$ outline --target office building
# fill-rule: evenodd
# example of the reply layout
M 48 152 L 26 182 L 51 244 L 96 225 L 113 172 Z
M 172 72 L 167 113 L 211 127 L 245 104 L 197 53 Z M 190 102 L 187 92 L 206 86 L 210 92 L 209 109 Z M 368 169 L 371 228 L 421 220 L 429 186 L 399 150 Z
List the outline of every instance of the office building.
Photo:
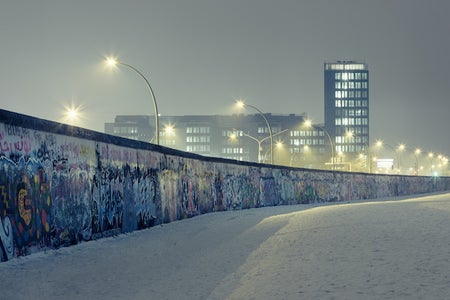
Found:
M 331 137 L 333 142 L 337 160 L 341 161 L 344 159 L 338 157 L 338 154 L 350 160 L 354 159 L 358 156 L 363 155 L 368 165 L 369 151 L 369 72 L 367 64 L 353 61 L 324 62 L 324 96 L 325 118 L 325 128 Z
M 244 161 L 249 161 L 265 163 L 270 163 L 273 152 L 273 163 L 299 167 L 318 168 L 328 168 L 326 164 L 329 160 L 329 146 L 324 142 L 325 137 L 323 126 L 306 127 L 304 124 L 306 119 L 304 115 L 289 114 L 285 115 L 271 114 L 263 114 L 269 123 L 272 133 L 272 152 L 269 128 L 261 114 L 209 115 L 159 116 L 160 130 L 160 145 L 207 156 L 213 156 Z M 105 123 L 105 133 L 147 142 L 152 141 L 154 134 L 154 128 L 149 124 L 154 124 L 154 116 L 116 116 L 114 123 Z

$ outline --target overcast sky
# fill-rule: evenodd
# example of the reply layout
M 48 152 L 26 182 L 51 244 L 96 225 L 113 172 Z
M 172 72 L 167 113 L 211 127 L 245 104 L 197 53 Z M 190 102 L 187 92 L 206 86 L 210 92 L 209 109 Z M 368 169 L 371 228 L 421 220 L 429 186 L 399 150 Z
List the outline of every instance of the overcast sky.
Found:
M 233 112 L 234 99 L 241 98 L 265 112 L 280 113 L 305 113 L 316 122 L 323 122 L 323 65 L 324 61 L 351 60 L 367 62 L 370 72 L 370 107 L 371 143 L 380 138 L 393 146 L 403 141 L 410 148 L 420 148 L 450 154 L 450 37 L 450 1 L 446 0 L 224 0 L 175 0 L 121 1 L 117 0 L 63 1 L 0 1 L 0 88 L 1 108 L 56 121 L 62 120 L 64 107 L 72 104 L 83 107 L 84 121 L 79 126 L 103 132 L 105 122 L 112 122 L 117 114 L 154 114 L 151 99 L 143 81 L 129 69 L 109 70 L 101 64 L 105 56 L 112 55 L 140 70 L 150 82 L 155 92 L 160 115 L 215 114 L 228 114 Z

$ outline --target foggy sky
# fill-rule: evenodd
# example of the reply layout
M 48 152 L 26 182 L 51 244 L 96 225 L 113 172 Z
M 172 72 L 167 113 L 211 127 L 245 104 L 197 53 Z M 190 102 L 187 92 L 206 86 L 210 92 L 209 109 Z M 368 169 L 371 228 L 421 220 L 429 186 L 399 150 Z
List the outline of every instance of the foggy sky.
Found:
M 64 108 L 72 103 L 83 108 L 84 120 L 76 125 L 103 132 L 105 122 L 112 122 L 116 114 L 153 114 L 152 102 L 145 85 L 134 72 L 122 68 L 112 71 L 103 66 L 102 61 L 106 55 L 113 55 L 138 69 L 146 76 L 155 92 L 160 115 L 225 114 L 236 112 L 233 108 L 234 99 L 241 98 L 265 112 L 280 113 L 305 113 L 316 122 L 323 122 L 323 65 L 324 61 L 353 60 L 368 63 L 370 73 L 370 127 L 371 144 L 378 138 L 392 145 L 404 142 L 410 150 L 419 146 L 423 150 L 450 154 L 450 84 L 448 76 L 450 69 L 450 1 L 446 0 L 277 0 L 177 0 L 121 1 L 117 0 L 69 1 L 0 1 L 0 88 L 1 108 L 61 122 Z

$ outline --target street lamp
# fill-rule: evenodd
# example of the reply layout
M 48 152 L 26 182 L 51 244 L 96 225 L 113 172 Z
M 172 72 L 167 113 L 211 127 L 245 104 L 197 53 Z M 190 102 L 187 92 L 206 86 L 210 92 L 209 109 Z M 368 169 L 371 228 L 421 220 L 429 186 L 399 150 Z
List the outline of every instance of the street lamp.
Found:
M 415 167 L 416 175 L 419 175 L 419 162 L 418 157 L 421 153 L 421 149 L 419 148 L 417 148 L 414 153 L 415 159 L 415 164 L 416 162 Z
M 379 139 L 376 143 L 376 146 L 382 148 L 380 147 L 386 146 L 392 150 L 394 152 L 395 158 L 397 162 L 397 168 L 398 168 L 397 172 L 400 173 L 400 161 L 398 151 L 402 151 L 407 147 L 403 144 L 401 144 L 396 148 L 398 149 L 394 149 L 391 145 L 387 144 L 380 140 Z M 394 167 L 394 165 L 391 166 Z
M 261 153 L 262 149 L 262 146 L 261 146 L 264 141 L 274 136 L 279 135 L 289 130 L 287 129 L 285 129 L 271 136 L 265 137 L 261 139 L 259 139 L 246 133 L 242 132 L 242 135 L 251 139 L 258 143 L 258 163 L 259 163 L 263 162 L 262 157 L 263 157 Z M 234 133 L 230 135 L 230 139 L 235 140 L 237 137 L 238 136 Z M 263 155 L 266 156 L 266 154 Z
M 405 150 L 406 146 L 405 144 L 399 144 L 399 146 L 397 148 L 399 152 L 403 152 Z M 399 174 L 401 171 L 400 157 L 398 160 L 398 164 Z
M 146 78 L 139 70 L 132 66 L 126 63 L 119 61 L 115 58 L 111 57 L 107 57 L 109 58 L 106 58 L 106 62 L 109 66 L 113 67 L 114 66 L 121 65 L 126 67 L 132 70 L 138 74 L 144 81 L 146 84 L 151 96 L 153 103 L 154 107 L 155 119 L 155 138 L 156 144 L 160 145 L 159 144 L 159 117 L 157 105 L 154 93 L 152 88 L 149 82 Z
M 372 173 L 372 153 L 370 148 L 367 142 L 363 141 L 364 144 L 366 148 L 367 156 L 365 160 L 367 165 L 368 163 L 369 173 Z M 354 132 L 350 131 L 347 131 L 346 133 L 346 137 L 350 139 L 354 138 L 355 136 Z M 360 158 L 362 158 L 361 155 Z M 378 142 L 377 143 L 378 145 Z
M 329 140 L 330 144 L 331 151 L 331 155 L 332 169 L 335 170 L 335 148 L 331 137 L 327 130 L 326 131 L 325 127 L 318 125 L 314 125 L 314 126 L 319 128 L 322 129 L 327 136 Z M 304 123 L 305 127 L 308 128 L 312 128 L 313 126 L 313 122 L 310 120 L 305 120 Z
M 237 100 L 236 103 L 237 106 L 241 108 L 249 107 L 255 109 L 263 118 L 266 123 L 267 126 L 269 131 L 270 143 L 271 165 L 272 164 L 274 163 L 273 150 L 273 136 L 271 127 L 266 117 L 261 110 L 260 110 L 256 107 L 252 105 L 247 104 L 241 100 Z

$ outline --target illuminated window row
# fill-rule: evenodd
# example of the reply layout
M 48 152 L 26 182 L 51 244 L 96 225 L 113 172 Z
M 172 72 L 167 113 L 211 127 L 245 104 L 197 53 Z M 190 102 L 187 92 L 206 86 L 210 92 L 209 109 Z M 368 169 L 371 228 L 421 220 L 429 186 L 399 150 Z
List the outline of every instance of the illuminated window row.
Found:
M 336 151 L 339 152 L 347 153 L 350 152 L 360 152 L 364 150 L 364 147 L 360 145 L 337 145 L 336 147 Z
M 366 68 L 367 67 L 363 64 L 359 63 L 344 63 L 346 64 L 340 63 L 342 64 L 337 63 L 338 64 L 334 63 L 330 64 L 327 64 L 326 67 L 327 70 L 365 70 Z
M 345 90 L 350 89 L 367 89 L 368 85 L 368 82 L 366 81 L 336 81 L 335 84 L 335 89 L 341 89 Z
M 241 130 L 222 130 L 222 136 L 225 137 L 229 137 L 234 135 L 235 136 L 239 137 L 243 136 L 243 131 Z
M 290 131 L 290 136 L 295 136 L 293 137 L 300 136 L 324 136 L 324 132 L 323 131 L 311 130 L 308 130 L 304 131 Z
M 298 146 L 303 145 L 320 145 L 324 144 L 324 140 L 322 139 L 290 139 L 290 145 Z
M 134 134 L 138 132 L 138 128 L 136 127 L 114 127 L 114 134 Z
M 366 72 L 360 73 L 362 72 L 339 72 L 335 73 L 335 80 L 367 80 L 367 74 Z
M 335 107 L 368 107 L 368 100 L 354 100 L 346 99 L 342 100 L 338 99 L 340 100 L 335 100 Z
M 209 143 L 210 141 L 210 136 L 187 136 L 186 139 L 187 143 Z
M 342 108 L 335 111 L 335 116 L 338 117 L 356 117 L 367 116 L 368 114 L 368 110 L 366 109 L 342 109 Z
M 223 148 L 222 151 L 223 154 L 243 154 L 244 152 L 243 148 L 241 147 L 230 147 L 226 148 Z
M 186 151 L 191 152 L 210 152 L 210 146 L 208 145 L 190 145 L 186 147 Z
M 258 127 L 257 132 L 260 134 L 269 134 L 269 130 L 268 127 Z
M 335 98 L 339 99 L 346 98 L 367 98 L 368 94 L 367 90 L 359 91 L 336 90 L 335 93 Z
M 202 134 L 206 133 L 210 133 L 210 127 L 187 127 L 186 129 L 186 133 L 202 133 Z
M 368 142 L 368 137 L 366 136 L 354 136 L 350 138 L 346 136 L 336 136 L 335 139 L 335 143 L 338 144 L 363 144 Z
M 336 118 L 335 121 L 335 125 L 339 126 L 341 125 L 345 126 L 352 125 L 368 125 L 368 119 L 366 118 L 352 118 L 348 117 L 350 118 Z

